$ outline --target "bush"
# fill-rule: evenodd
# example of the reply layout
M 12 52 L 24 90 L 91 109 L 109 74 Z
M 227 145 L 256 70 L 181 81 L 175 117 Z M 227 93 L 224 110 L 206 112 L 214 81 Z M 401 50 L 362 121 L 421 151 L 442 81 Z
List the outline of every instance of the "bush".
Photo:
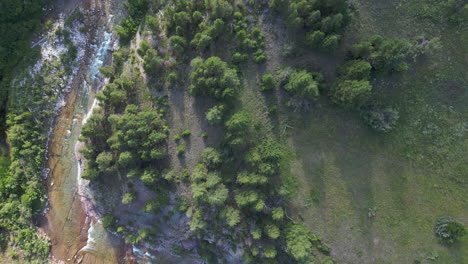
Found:
M 435 226 L 435 233 L 438 238 L 444 243 L 451 244 L 455 242 L 461 238 L 466 232 L 464 227 L 463 225 L 452 218 L 447 216 L 446 216 L 439 218 Z
M 275 79 L 272 74 L 264 74 L 261 79 L 261 90 L 264 91 L 275 89 L 274 88 L 276 84 L 276 83 Z

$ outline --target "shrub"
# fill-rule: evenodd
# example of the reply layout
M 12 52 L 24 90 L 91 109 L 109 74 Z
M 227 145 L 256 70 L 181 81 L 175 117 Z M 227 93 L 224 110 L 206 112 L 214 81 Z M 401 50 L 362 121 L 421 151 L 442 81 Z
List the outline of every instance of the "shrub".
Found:
M 376 131 L 381 132 L 387 132 L 394 128 L 399 117 L 398 111 L 389 107 L 384 107 L 377 105 L 374 103 L 369 103 L 362 106 L 361 109 L 361 115 L 364 120 L 370 127 Z

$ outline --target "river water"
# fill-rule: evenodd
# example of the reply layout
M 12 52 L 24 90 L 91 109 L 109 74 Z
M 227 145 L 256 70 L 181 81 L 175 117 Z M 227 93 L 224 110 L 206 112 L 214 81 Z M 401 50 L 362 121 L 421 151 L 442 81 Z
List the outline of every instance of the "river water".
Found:
M 126 255 L 125 245 L 121 239 L 104 230 L 99 220 L 100 213 L 96 211 L 91 193 L 87 187 L 87 182 L 80 177 L 82 172 L 81 163 L 78 151 L 80 145 L 78 139 L 82 125 L 91 114 L 93 109 L 97 104 L 94 95 L 105 85 L 106 81 L 100 74 L 98 70 L 110 56 L 109 50 L 114 40 L 111 32 L 113 23 L 111 14 L 104 15 L 104 8 L 97 11 L 101 13 L 95 18 L 96 27 L 94 37 L 96 43 L 87 45 L 85 60 L 79 63 L 79 68 L 71 84 L 70 91 L 65 98 L 65 104 L 60 110 L 54 121 L 49 140 L 46 166 L 50 171 L 47 179 L 48 193 L 48 210 L 46 216 L 47 221 L 45 229 L 51 240 L 51 261 L 58 263 L 128 263 L 132 262 Z M 96 7 L 93 7 L 95 13 Z

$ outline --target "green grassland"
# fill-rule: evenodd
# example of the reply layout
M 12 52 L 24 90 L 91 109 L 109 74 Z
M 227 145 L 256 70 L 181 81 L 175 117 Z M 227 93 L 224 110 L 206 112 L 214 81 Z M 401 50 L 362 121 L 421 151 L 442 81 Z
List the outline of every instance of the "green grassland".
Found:
M 439 38 L 440 48 L 414 61 L 409 71 L 399 74 L 380 76 L 373 81 L 374 90 L 373 96 L 399 109 L 400 119 L 396 129 L 386 134 L 379 134 L 364 125 L 358 114 L 334 106 L 325 98 L 321 98 L 309 112 L 293 112 L 287 108 L 281 108 L 278 114 L 267 114 L 268 107 L 276 103 L 273 95 L 266 93 L 262 97 L 256 88 L 252 88 L 263 71 L 274 73 L 281 63 L 270 57 L 265 68 L 257 68 L 257 76 L 251 76 L 252 68 L 245 71 L 249 83 L 243 93 L 242 100 L 245 108 L 250 109 L 258 119 L 275 124 L 273 131 L 288 139 L 295 156 L 292 173 L 298 176 L 301 188 L 289 211 L 298 212 L 294 217 L 304 220 L 310 228 L 322 236 L 332 249 L 332 256 L 342 263 L 419 263 L 468 263 L 468 238 L 448 247 L 440 244 L 434 234 L 434 225 L 439 216 L 448 215 L 468 224 L 468 200 L 466 196 L 468 168 L 468 143 L 467 136 L 468 96 L 466 92 L 468 59 L 466 53 L 468 45 L 468 31 L 461 26 L 445 24 L 441 5 L 431 0 L 391 1 L 376 1 L 360 0 L 354 2 L 358 13 L 344 38 L 342 52 L 354 43 L 376 34 L 413 41 L 421 36 L 427 39 Z M 317 63 L 324 59 L 307 53 L 301 58 L 311 58 L 311 62 L 305 62 L 301 59 L 286 61 L 286 64 L 317 70 Z M 266 53 L 273 54 L 275 47 L 269 44 Z

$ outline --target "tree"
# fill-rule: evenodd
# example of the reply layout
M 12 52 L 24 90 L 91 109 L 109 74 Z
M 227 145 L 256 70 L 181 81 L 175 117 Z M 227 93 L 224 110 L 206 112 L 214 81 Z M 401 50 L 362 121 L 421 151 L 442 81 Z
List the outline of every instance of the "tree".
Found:
M 223 210 L 221 214 L 222 216 L 226 221 L 226 222 L 229 227 L 233 227 L 240 223 L 240 211 L 232 207 L 228 207 L 224 209 Z
M 114 216 L 109 214 L 106 214 L 102 219 L 102 226 L 107 229 L 108 228 L 109 228 L 113 227 L 116 222 L 116 220 Z
M 451 244 L 455 242 L 461 238 L 466 232 L 464 227 L 463 225 L 452 218 L 447 216 L 446 216 L 439 218 L 435 226 L 435 232 L 437 236 L 442 242 L 446 243 Z
M 192 60 L 191 65 L 192 69 L 190 73 L 190 80 L 191 84 L 188 89 L 192 95 L 207 95 L 220 100 L 228 100 L 233 98 L 237 93 L 240 83 L 236 71 L 228 67 L 227 63 L 223 61 L 218 57 L 211 57 L 205 60 L 201 58 L 196 58 Z
M 360 99 L 369 94 L 372 88 L 371 84 L 366 80 L 341 80 L 336 83 L 331 93 L 331 99 L 336 103 L 345 106 L 353 106 L 359 103 Z
M 277 207 L 272 210 L 272 219 L 278 221 L 282 220 L 284 217 L 284 211 L 282 207 Z
M 318 81 L 314 80 L 314 76 L 310 73 L 305 71 L 293 71 L 290 75 L 289 80 L 283 88 L 294 97 L 297 98 L 304 98 L 313 100 L 317 98 L 319 94 L 318 85 Z
M 113 67 L 111 66 L 104 66 L 99 68 L 99 72 L 105 76 L 105 77 L 109 78 L 113 77 Z
M 244 110 L 242 110 L 233 114 L 229 120 L 225 122 L 226 129 L 230 132 L 247 132 L 250 128 L 251 123 L 250 118 L 250 116 L 248 112 Z
M 132 191 L 128 192 L 126 192 L 123 197 L 122 199 L 122 203 L 124 204 L 128 204 L 131 203 L 137 199 L 137 193 Z
M 280 231 L 278 227 L 275 225 L 270 223 L 265 226 L 265 234 L 267 234 L 267 236 L 273 239 L 277 239 L 280 235 Z
M 145 186 L 150 187 L 155 184 L 158 179 L 159 179 L 159 173 L 154 169 L 146 169 L 140 179 L 142 179 L 141 180 Z
M 227 18 L 232 15 L 233 9 L 232 4 L 225 0 L 206 0 L 205 3 L 205 7 L 206 9 L 211 11 L 210 13 L 213 18 Z
M 306 41 L 309 46 L 314 48 L 318 48 L 321 47 L 322 44 L 324 39 L 325 39 L 325 33 L 324 33 L 320 31 L 311 31 L 313 32 L 308 32 L 306 36 Z
M 104 172 L 108 172 L 111 167 L 113 160 L 112 154 L 109 152 L 102 152 L 97 156 L 96 161 L 97 165 L 100 171 Z
M 302 224 L 292 224 L 292 223 L 287 226 L 285 231 L 286 247 L 288 252 L 297 260 L 301 261 L 305 261 L 309 259 L 313 259 L 311 250 L 312 252 L 313 245 L 310 238 L 310 230 Z
M 353 60 L 346 62 L 343 66 L 339 67 L 338 72 L 340 76 L 340 78 L 358 80 L 363 80 L 361 79 L 368 80 L 369 78 L 372 67 L 370 63 L 366 61 L 362 60 Z
M 264 254 L 266 258 L 273 259 L 276 257 L 277 253 L 275 246 L 272 244 L 265 244 L 263 248 L 263 254 Z
M 363 59 L 369 62 L 372 66 L 373 70 L 380 72 L 404 71 L 408 69 L 409 65 L 405 61 L 410 52 L 411 46 L 407 41 L 396 39 L 384 38 L 378 35 L 376 35 L 367 40 L 353 45 L 351 49 L 351 53 L 355 59 Z
M 169 42 L 174 51 L 178 53 L 182 53 L 185 49 L 187 44 L 186 39 L 180 36 L 173 36 L 169 38 Z
M 118 162 L 119 165 L 124 168 L 128 168 L 134 166 L 135 160 L 135 159 L 132 153 L 128 151 L 127 151 L 120 153 L 119 157 Z
M 192 172 L 191 182 L 192 192 L 192 197 L 198 201 L 207 203 L 213 205 L 222 205 L 227 198 L 228 194 L 228 190 L 225 185 L 221 183 L 221 179 L 217 172 L 208 172 L 208 169 L 202 164 L 198 164 Z
M 322 46 L 323 50 L 330 52 L 336 50 L 338 47 L 340 39 L 340 36 L 338 35 L 329 35 L 331 36 L 327 36 L 323 41 Z
M 219 105 L 213 106 L 213 107 L 209 109 L 206 113 L 206 118 L 209 124 L 212 125 L 218 124 L 221 123 L 222 120 L 224 115 L 225 106 L 221 104 Z
M 266 176 L 258 174 L 245 172 L 240 172 L 237 176 L 237 181 L 239 184 L 254 185 L 260 185 L 265 184 L 268 180 L 268 178 Z
M 149 49 L 144 57 L 143 67 L 146 73 L 150 75 L 154 75 L 160 72 L 162 68 L 162 61 L 157 55 L 157 51 L 153 49 Z
M 221 163 L 222 162 L 221 155 L 216 149 L 208 147 L 209 148 L 205 148 L 201 157 L 201 162 L 207 166 L 208 168 L 212 168 L 213 169 L 219 166 Z
M 264 74 L 261 79 L 261 90 L 264 91 L 275 89 L 274 88 L 276 84 L 276 83 L 275 79 L 272 74 Z
M 153 16 L 147 15 L 145 21 L 147 26 L 154 32 L 158 30 L 159 26 L 159 22 L 157 18 Z

